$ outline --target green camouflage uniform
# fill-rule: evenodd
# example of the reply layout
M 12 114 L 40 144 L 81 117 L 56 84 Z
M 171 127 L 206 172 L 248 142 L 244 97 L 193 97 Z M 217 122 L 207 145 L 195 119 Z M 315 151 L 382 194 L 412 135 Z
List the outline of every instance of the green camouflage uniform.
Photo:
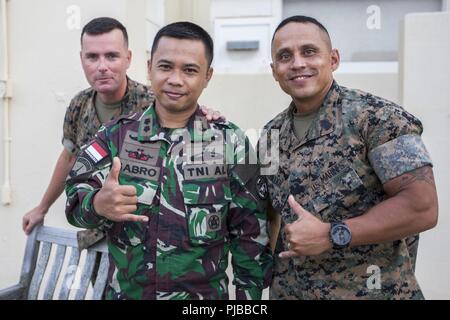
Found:
M 93 228 L 106 225 L 110 262 L 108 277 L 109 285 L 106 297 L 110 299 L 228 299 L 228 279 L 225 271 L 228 265 L 228 253 L 231 252 L 237 299 L 260 299 L 263 288 L 268 286 L 271 278 L 272 258 L 270 252 L 266 227 L 266 201 L 261 200 L 269 195 L 260 187 L 259 166 L 242 164 L 248 154 L 246 146 L 247 139 L 236 126 L 228 122 L 208 122 L 199 108 L 184 128 L 178 129 L 161 128 L 157 120 L 154 105 L 143 113 L 121 118 L 98 131 L 96 138 L 80 154 L 66 184 L 67 201 L 66 214 L 69 222 L 77 227 Z M 121 159 L 120 184 L 136 186 L 138 198 L 138 208 L 135 214 L 149 216 L 149 223 L 133 222 L 112 223 L 94 213 L 92 201 L 94 195 L 101 188 L 110 169 L 112 160 L 116 155 Z
M 277 243 L 274 264 L 274 276 L 270 293 L 271 299 L 419 299 L 424 298 L 413 272 L 413 258 L 408 250 L 407 238 L 382 244 L 358 246 L 341 250 L 332 250 L 317 256 L 305 256 L 283 260 L 276 255 L 288 249 L 283 227 L 297 219 L 286 200 L 290 192 L 303 207 L 325 222 L 346 220 L 364 214 L 371 208 L 387 198 L 383 188 L 384 183 L 409 171 L 432 164 L 421 138 L 422 126 L 419 120 L 394 103 L 361 91 L 347 89 L 334 83 L 302 142 L 296 138 L 292 125 L 292 114 L 295 109 L 294 103 L 265 126 L 269 136 L 279 130 L 279 167 L 276 173 L 267 177 L 272 206 L 281 214 L 281 229 Z M 381 289 L 374 287 L 371 265 L 381 269 Z M 269 159 L 263 159 L 261 163 L 267 163 Z
M 72 100 L 66 112 L 64 122 L 62 143 L 65 149 L 72 154 L 78 154 L 82 146 L 88 143 L 94 136 L 102 125 L 97 115 L 95 104 L 95 98 L 96 92 L 93 88 L 89 88 L 77 94 Z M 127 90 L 121 102 L 121 114 L 124 115 L 143 111 L 155 100 L 150 88 L 146 86 L 127 78 Z M 104 237 L 103 231 L 99 229 L 82 231 L 77 234 L 80 250 L 88 247 Z

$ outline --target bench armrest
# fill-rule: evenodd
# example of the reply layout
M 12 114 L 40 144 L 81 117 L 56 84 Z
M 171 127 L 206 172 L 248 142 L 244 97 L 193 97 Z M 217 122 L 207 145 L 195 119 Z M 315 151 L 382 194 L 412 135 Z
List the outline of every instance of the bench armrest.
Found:
M 25 288 L 22 284 L 17 284 L 0 290 L 0 300 L 22 300 L 25 292 Z

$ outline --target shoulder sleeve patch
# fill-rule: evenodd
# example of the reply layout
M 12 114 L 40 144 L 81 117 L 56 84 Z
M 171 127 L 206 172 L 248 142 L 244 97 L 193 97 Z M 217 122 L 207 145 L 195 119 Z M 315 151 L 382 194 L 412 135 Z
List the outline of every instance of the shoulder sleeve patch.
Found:
M 384 183 L 407 172 L 417 169 L 426 165 L 432 165 L 432 162 L 428 152 L 420 136 L 418 135 L 404 135 L 387 142 L 371 150 L 368 156 L 370 162 L 381 182 Z

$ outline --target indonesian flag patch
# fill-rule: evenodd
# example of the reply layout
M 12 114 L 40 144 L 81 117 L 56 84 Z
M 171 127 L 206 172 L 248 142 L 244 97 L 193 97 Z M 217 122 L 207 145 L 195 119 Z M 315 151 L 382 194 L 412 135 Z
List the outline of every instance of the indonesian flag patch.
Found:
M 85 149 L 85 151 L 90 158 L 96 163 L 106 157 L 107 153 L 97 142 L 95 142 Z

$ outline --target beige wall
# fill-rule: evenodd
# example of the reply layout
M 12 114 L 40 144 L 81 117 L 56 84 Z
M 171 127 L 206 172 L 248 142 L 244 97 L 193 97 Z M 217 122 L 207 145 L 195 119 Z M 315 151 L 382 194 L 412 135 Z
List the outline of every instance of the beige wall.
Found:
M 177 21 L 190 21 L 198 24 L 204 28 L 209 32 L 212 32 L 212 27 L 209 14 L 210 10 L 211 0 L 166 0 L 165 3 L 165 19 L 166 23 L 169 23 Z
M 403 64 L 404 76 L 402 80 L 401 94 L 405 108 L 420 118 L 424 126 L 423 137 L 434 162 L 434 171 L 436 183 L 438 189 L 440 217 L 437 228 L 422 234 L 419 250 L 417 269 L 417 276 L 427 297 L 441 299 L 450 299 L 450 279 L 447 275 L 450 268 L 450 252 L 448 248 L 450 244 L 450 202 L 448 194 L 450 189 L 449 149 L 450 143 L 450 135 L 448 130 L 450 126 L 450 63 L 448 56 L 450 49 L 450 11 L 445 13 L 423 14 L 411 14 L 406 16 L 404 28 L 403 47 Z

